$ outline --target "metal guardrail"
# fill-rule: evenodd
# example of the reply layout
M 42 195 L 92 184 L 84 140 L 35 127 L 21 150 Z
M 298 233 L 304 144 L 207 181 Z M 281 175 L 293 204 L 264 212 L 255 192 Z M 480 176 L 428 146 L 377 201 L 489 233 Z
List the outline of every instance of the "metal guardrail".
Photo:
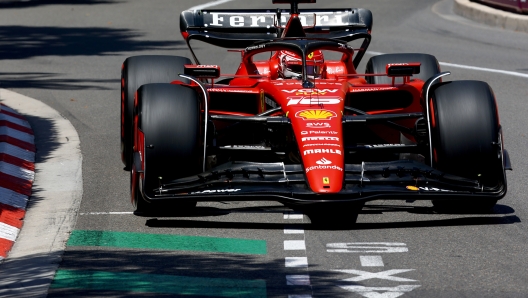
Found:
M 528 14 L 528 0 L 473 0 L 471 1 L 478 2 L 491 6 L 503 9 L 521 14 Z

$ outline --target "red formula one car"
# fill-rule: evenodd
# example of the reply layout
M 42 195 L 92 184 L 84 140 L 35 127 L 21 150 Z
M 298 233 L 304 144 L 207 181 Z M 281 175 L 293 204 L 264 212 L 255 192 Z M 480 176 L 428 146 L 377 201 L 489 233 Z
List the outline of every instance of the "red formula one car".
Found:
M 501 128 L 494 94 L 487 83 L 479 81 L 441 81 L 450 72 L 441 72 L 436 57 L 425 54 L 387 54 L 372 57 L 366 65 L 365 73 L 358 73 L 357 68 L 370 42 L 373 16 L 369 10 L 353 8 L 341 9 L 298 10 L 298 3 L 312 3 L 316 0 L 274 0 L 273 3 L 291 3 L 291 10 L 221 10 L 183 11 L 180 18 L 180 30 L 186 42 L 196 40 L 241 52 L 241 62 L 235 74 L 221 74 L 218 65 L 201 65 L 189 45 L 195 63 L 186 58 L 174 56 L 138 56 L 127 58 L 122 67 L 121 124 L 122 160 L 131 174 L 131 196 L 139 215 L 161 210 L 171 212 L 195 206 L 197 201 L 241 201 L 274 200 L 294 205 L 333 206 L 346 213 L 370 199 L 431 200 L 436 207 L 463 206 L 472 210 L 490 208 L 507 193 L 505 170 L 510 169 L 509 157 L 503 147 Z M 256 57 L 265 52 L 267 59 L 259 61 Z M 360 48 L 352 48 L 349 43 L 358 41 Z

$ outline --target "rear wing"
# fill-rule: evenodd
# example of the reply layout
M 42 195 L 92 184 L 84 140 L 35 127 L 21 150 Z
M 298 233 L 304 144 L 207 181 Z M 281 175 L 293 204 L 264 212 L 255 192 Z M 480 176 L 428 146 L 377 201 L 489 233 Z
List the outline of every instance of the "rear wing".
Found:
M 199 40 L 217 46 L 227 48 L 245 48 L 256 42 L 280 38 L 283 27 L 290 17 L 288 9 L 278 11 L 268 10 L 205 10 L 183 11 L 180 17 L 180 30 L 187 43 L 191 40 Z M 304 28 L 307 38 L 316 38 L 335 39 L 347 42 L 360 38 L 370 38 L 373 20 L 371 10 L 356 8 L 347 9 L 314 9 L 300 10 L 299 18 Z

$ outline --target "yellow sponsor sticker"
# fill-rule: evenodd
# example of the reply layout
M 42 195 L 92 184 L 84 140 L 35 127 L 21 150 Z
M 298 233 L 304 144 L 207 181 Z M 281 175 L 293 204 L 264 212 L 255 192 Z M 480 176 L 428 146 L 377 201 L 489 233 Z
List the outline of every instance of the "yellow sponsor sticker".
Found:
M 310 54 L 309 53 L 307 57 L 310 59 L 312 59 L 314 55 L 314 54 L 312 51 Z
M 330 179 L 327 177 L 323 177 L 323 184 L 327 185 L 330 184 Z
M 329 120 L 334 117 L 337 117 L 337 114 L 335 112 L 327 110 L 303 110 L 296 113 L 296 117 L 298 118 L 302 118 L 304 120 Z
M 415 186 L 406 186 L 406 189 L 413 191 L 419 191 L 419 188 Z

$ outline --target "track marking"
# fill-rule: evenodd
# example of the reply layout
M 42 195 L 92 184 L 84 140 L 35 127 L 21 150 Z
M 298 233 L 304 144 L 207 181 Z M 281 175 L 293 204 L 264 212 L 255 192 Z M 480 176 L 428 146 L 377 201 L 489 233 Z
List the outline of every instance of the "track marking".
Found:
M 288 225 L 284 230 L 284 234 L 304 234 L 304 230 L 299 228 L 292 227 L 288 227 Z
M 162 274 L 152 274 L 124 272 L 117 272 L 69 270 L 58 270 L 56 275 L 50 288 L 55 289 L 72 289 L 104 291 L 114 291 L 138 293 L 171 294 L 179 297 L 183 296 L 232 297 L 254 297 L 263 298 L 267 297 L 265 280 L 234 279 L 220 278 L 182 276 Z
M 419 285 L 401 285 L 394 287 L 368 287 L 353 285 L 341 285 L 340 287 L 348 291 L 356 293 L 364 297 L 371 298 L 394 298 L 398 297 L 421 286 Z M 378 293 L 382 291 L 384 293 Z
M 66 246 L 80 246 L 103 247 L 155 250 L 165 250 L 172 251 L 176 250 L 183 251 L 193 251 L 223 253 L 243 254 L 254 255 L 263 255 L 267 254 L 266 241 L 261 240 L 234 238 L 225 238 L 201 236 L 194 236 L 163 234 L 150 234 L 130 232 L 97 231 L 87 230 L 74 230 L 70 236 Z
M 496 73 L 513 76 L 525 78 L 528 78 L 528 74 L 521 73 L 517 72 L 501 70 L 488 68 L 478 67 L 466 65 L 457 64 L 444 62 L 439 62 L 440 65 L 445 66 L 453 67 L 457 68 L 473 70 L 485 72 Z M 386 53 L 384 53 L 371 51 L 367 51 L 367 54 L 374 55 L 382 55 Z
M 132 215 L 135 213 L 131 212 L 89 212 L 85 213 L 80 213 L 80 215 Z
M 286 275 L 287 285 L 298 286 L 307 286 L 311 285 L 310 280 L 310 276 L 308 275 Z
M 395 253 L 408 252 L 408 248 L 407 248 L 405 243 L 397 243 L 375 242 L 366 242 L 364 243 L 329 243 L 325 246 L 327 247 L 327 252 L 336 253 Z
M 284 213 L 284 219 L 296 220 L 297 219 L 303 219 L 303 215 L 302 213 L 288 212 L 286 213 Z
M 288 240 L 284 241 L 284 250 L 306 250 L 305 241 L 303 240 Z
M 361 266 L 366 267 L 383 267 L 384 265 L 383 261 L 381 256 L 360 256 L 360 258 Z
M 235 0 L 216 0 L 218 1 L 214 1 L 199 5 L 195 6 L 192 7 L 187 10 L 201 10 L 209 7 L 218 5 L 230 2 Z
M 307 257 L 286 257 L 285 260 L 285 267 L 302 268 L 307 268 L 308 266 L 308 262 Z
M 306 248 L 304 230 L 298 226 L 292 225 L 285 225 L 284 232 L 285 235 L 302 235 L 303 240 L 284 240 L 284 251 L 300 250 L 304 252 L 305 257 L 285 257 L 285 267 L 302 268 L 306 271 L 306 274 L 286 275 L 286 284 L 289 286 L 308 286 L 313 295 L 313 290 L 311 286 L 308 263 L 306 252 Z M 284 212 L 284 219 L 289 220 L 300 220 L 301 222 L 305 219 L 303 213 L 291 212 Z M 312 298 L 312 295 L 306 294 L 299 295 L 295 294 L 296 295 L 288 295 L 288 298 Z
M 372 279 L 380 279 L 393 281 L 410 282 L 415 282 L 416 280 L 405 278 L 394 276 L 393 275 L 407 272 L 415 270 L 413 269 L 394 269 L 378 272 L 370 272 L 359 270 L 350 269 L 346 270 L 333 270 L 333 271 L 345 273 L 358 275 L 358 276 L 342 280 L 345 281 L 350 281 L 354 282 L 367 280 Z

